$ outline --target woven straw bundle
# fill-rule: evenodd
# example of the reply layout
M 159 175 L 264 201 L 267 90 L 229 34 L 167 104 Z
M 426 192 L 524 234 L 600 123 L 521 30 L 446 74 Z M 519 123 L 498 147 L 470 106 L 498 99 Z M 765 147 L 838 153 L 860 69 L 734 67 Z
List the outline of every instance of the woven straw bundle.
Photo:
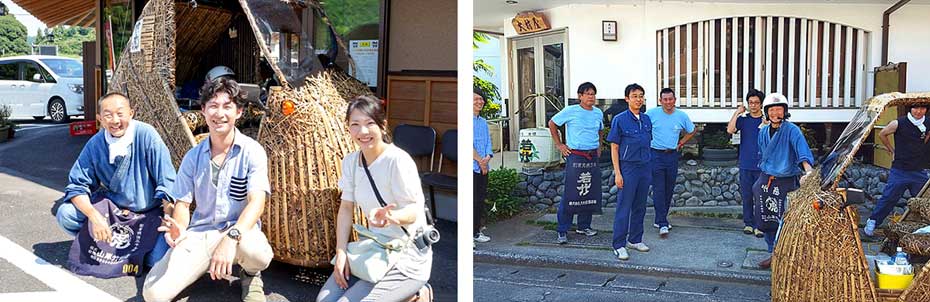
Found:
M 358 81 L 338 71 L 326 71 L 307 78 L 307 84 L 297 91 L 286 89 L 274 89 L 268 101 L 269 112 L 261 125 L 259 140 L 268 153 L 270 179 L 273 193 L 267 202 L 263 218 L 263 229 L 267 235 L 277 260 L 297 265 L 314 267 L 327 266 L 335 251 L 335 221 L 341 198 L 337 182 L 342 173 L 341 166 L 343 157 L 357 148 L 350 138 L 344 118 L 348 98 L 371 94 L 370 90 Z M 284 115 L 281 109 L 285 102 L 293 103 L 295 111 L 289 115 Z
M 899 246 L 901 246 L 904 251 L 910 255 L 930 255 L 930 234 L 911 234 L 909 233 L 902 236 L 899 242 Z
M 854 217 L 854 209 L 849 207 L 841 208 L 843 201 L 838 193 L 821 191 L 819 185 L 819 169 L 801 184 L 797 191 L 789 193 L 789 209 L 785 217 L 779 240 L 775 248 L 772 266 L 772 301 L 876 301 L 876 294 L 871 285 L 868 268 L 860 242 Z M 815 199 L 823 202 L 824 206 L 819 211 L 811 205 Z
M 175 24 L 174 20 L 175 8 L 174 0 L 151 0 L 146 5 L 140 18 L 139 45 L 138 49 L 133 49 L 131 38 L 129 44 L 125 47 L 109 87 L 109 92 L 122 92 L 131 99 L 136 119 L 152 124 L 166 144 L 176 167 L 180 165 L 181 160 L 188 150 L 194 146 L 194 138 L 187 124 L 186 119 L 181 115 L 174 97 L 175 53 Z
M 925 222 L 905 221 L 901 221 L 901 222 L 889 224 L 885 232 L 886 240 L 895 243 L 899 241 L 904 235 L 909 234 L 919 229 L 928 225 L 929 224 Z
M 914 220 L 926 221 L 926 222 L 930 223 L 930 198 L 912 198 L 908 200 L 909 218 L 913 217 Z

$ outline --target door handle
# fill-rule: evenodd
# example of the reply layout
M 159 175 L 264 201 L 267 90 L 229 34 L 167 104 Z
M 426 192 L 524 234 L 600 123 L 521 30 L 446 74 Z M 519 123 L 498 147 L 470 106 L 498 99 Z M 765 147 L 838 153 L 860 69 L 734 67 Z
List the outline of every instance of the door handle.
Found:
M 17 85 L 13 84 L 12 83 L 11 88 L 16 88 L 16 86 Z
M 18 87 L 22 88 L 25 88 L 25 85 L 21 85 Z

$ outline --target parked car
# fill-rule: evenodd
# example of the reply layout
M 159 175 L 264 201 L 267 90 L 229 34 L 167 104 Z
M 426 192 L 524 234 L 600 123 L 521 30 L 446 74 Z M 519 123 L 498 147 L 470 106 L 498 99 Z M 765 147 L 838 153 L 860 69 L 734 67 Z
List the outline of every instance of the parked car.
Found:
M 5 104 L 10 106 L 12 110 L 11 118 L 32 117 L 40 121 L 47 116 L 54 122 L 67 122 L 70 116 L 84 115 L 83 80 L 83 66 L 81 62 L 71 58 L 52 56 L 29 55 L 12 57 L 0 58 L 0 104 Z

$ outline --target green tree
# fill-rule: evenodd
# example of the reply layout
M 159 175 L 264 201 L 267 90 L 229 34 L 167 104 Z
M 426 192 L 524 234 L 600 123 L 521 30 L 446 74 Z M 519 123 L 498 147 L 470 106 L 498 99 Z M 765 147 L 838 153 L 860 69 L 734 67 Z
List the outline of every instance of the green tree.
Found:
M 339 36 L 344 37 L 350 32 L 360 26 L 379 22 L 380 14 L 380 5 L 379 0 L 330 0 L 324 2 L 323 6 L 329 19 L 333 25 L 334 29 Z
M 493 77 L 494 72 L 493 67 L 488 64 L 481 59 L 473 61 L 473 84 L 474 88 L 483 92 L 486 97 L 486 104 L 479 114 L 481 116 L 485 118 L 495 118 L 500 115 L 501 105 L 499 102 L 501 98 L 499 88 L 492 82 L 482 79 L 477 76 L 477 72 L 483 72 Z M 490 37 L 483 33 L 473 32 L 473 48 L 477 49 L 480 44 L 484 44 L 490 42 Z
M 96 40 L 95 34 L 93 29 L 80 27 L 66 26 L 58 26 L 44 31 L 40 30 L 37 33 L 34 45 L 54 45 L 58 46 L 59 55 L 69 57 L 77 58 L 82 56 L 83 46 L 83 42 Z
M 30 48 L 26 40 L 27 34 L 26 27 L 17 20 L 11 15 L 0 16 L 0 55 L 4 56 L 21 55 L 30 53 Z

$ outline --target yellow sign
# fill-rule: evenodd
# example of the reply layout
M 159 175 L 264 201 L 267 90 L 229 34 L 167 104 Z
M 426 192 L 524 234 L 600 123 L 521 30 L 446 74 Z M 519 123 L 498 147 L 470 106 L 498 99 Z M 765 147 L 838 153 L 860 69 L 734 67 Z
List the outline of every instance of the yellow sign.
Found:
M 513 18 L 512 25 L 518 34 L 523 34 L 537 32 L 547 30 L 551 28 L 545 17 L 542 13 L 532 12 L 519 13 L 519 14 Z

